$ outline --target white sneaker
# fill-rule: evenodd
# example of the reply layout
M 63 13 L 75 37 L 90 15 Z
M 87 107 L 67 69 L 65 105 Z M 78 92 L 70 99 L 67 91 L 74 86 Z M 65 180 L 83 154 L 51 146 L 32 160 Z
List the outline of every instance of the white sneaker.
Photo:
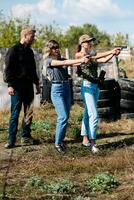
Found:
M 99 151 L 99 149 L 96 144 L 92 146 L 91 149 L 92 153 L 98 153 Z

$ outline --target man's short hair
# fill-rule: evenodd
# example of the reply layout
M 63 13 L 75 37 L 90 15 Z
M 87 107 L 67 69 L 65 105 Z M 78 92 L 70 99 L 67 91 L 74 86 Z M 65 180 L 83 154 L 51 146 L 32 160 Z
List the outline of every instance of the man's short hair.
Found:
M 29 35 L 27 34 L 35 33 L 36 32 L 35 28 L 31 27 L 24 27 L 26 28 L 22 28 L 21 33 L 21 37 L 24 35 Z

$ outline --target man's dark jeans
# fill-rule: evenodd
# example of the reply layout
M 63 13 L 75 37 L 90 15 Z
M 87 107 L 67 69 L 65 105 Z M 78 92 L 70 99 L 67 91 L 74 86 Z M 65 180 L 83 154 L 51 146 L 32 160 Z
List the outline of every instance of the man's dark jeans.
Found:
M 18 128 L 18 125 L 19 115 L 23 104 L 24 110 L 24 117 L 22 123 L 22 130 L 21 137 L 26 138 L 30 138 L 31 136 L 30 132 L 31 132 L 30 126 L 31 126 L 32 119 L 33 115 L 33 104 L 32 104 L 34 97 L 33 84 L 28 84 L 24 83 L 26 84 L 18 84 L 15 89 L 15 93 L 12 97 L 11 95 L 11 114 L 9 122 L 9 130 L 8 143 L 12 145 L 13 144 L 16 142 L 16 136 Z

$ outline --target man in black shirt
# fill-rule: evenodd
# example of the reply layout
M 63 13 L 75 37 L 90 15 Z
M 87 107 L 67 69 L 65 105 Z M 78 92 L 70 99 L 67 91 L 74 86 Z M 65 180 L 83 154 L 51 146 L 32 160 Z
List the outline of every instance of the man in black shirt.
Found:
M 30 47 L 34 40 L 36 30 L 32 28 L 27 27 L 29 28 L 26 28 L 22 29 L 20 42 L 15 45 L 9 49 L 6 55 L 5 62 L 6 65 L 5 70 L 5 80 L 8 84 L 8 93 L 11 97 L 11 114 L 9 124 L 9 131 L 8 142 L 5 146 L 5 148 L 11 148 L 15 146 L 17 130 L 18 128 L 18 120 L 22 105 L 23 103 L 24 111 L 24 117 L 22 123 L 22 131 L 21 135 L 22 137 L 21 141 L 22 145 L 30 144 L 34 144 L 34 140 L 31 136 L 31 130 L 30 128 L 32 120 L 33 107 L 32 104 L 34 97 L 33 82 L 36 86 L 37 93 L 40 93 L 39 80 L 39 79 L 36 72 L 36 66 L 34 57 L 34 53 Z

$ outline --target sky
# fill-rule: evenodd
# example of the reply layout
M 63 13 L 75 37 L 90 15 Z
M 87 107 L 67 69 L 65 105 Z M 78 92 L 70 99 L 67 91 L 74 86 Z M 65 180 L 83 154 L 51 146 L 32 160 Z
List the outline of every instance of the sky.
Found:
M 80 26 L 86 23 L 92 24 L 96 25 L 98 29 L 112 35 L 113 34 L 120 33 L 125 34 L 129 34 L 130 44 L 134 44 L 134 0 L 0 0 L 0 8 L 5 16 L 9 16 L 18 17 L 24 18 L 31 15 L 32 23 L 46 25 L 55 23 L 58 24 L 61 29 L 66 30 L 70 25 Z

